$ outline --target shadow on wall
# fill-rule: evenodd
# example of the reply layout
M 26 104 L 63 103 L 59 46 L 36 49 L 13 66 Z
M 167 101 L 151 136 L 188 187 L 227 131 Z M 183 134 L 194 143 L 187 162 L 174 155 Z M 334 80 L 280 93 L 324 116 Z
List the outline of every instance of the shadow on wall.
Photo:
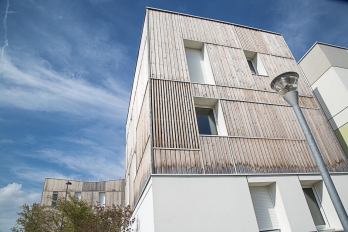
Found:
M 346 156 L 348 157 L 348 123 L 347 123 L 339 128 L 338 128 L 338 126 L 336 125 L 334 120 L 332 120 L 332 124 L 334 124 L 335 128 L 337 128 L 339 129 L 334 130 L 334 132 Z M 324 112 L 328 120 L 332 119 L 332 117 L 334 116 L 331 115 L 329 110 L 327 106 L 318 89 L 319 88 L 315 88 L 313 91 L 314 94 L 320 106 Z M 332 129 L 332 125 L 330 125 L 331 127 Z

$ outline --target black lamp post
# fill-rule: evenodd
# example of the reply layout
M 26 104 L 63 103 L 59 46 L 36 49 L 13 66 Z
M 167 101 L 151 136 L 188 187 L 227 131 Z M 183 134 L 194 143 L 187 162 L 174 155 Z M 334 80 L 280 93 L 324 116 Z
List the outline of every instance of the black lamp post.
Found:
M 339 196 L 329 173 L 316 143 L 312 134 L 305 118 L 298 103 L 298 90 L 297 92 L 299 74 L 295 72 L 287 72 L 277 76 L 271 83 L 271 88 L 277 92 L 292 106 L 310 148 L 313 156 L 315 160 L 319 171 L 322 177 L 329 194 L 339 218 L 345 231 L 348 232 L 348 219 L 347 214 Z

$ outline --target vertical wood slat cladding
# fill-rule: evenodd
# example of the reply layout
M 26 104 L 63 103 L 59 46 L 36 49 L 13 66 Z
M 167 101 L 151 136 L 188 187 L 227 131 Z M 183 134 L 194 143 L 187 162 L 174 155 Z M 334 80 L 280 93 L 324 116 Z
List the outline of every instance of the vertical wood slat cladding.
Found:
M 154 147 L 173 148 L 199 149 L 198 131 L 192 96 L 190 87 L 190 83 L 176 82 L 161 80 L 152 80 L 152 103 L 153 107 L 152 111 Z
M 140 194 L 143 190 L 146 182 L 151 173 L 151 145 L 149 141 L 146 145 L 145 150 L 144 152 L 138 168 L 134 182 L 134 202 L 136 202 L 137 201 Z
M 201 150 L 203 157 L 203 159 L 205 174 L 231 174 L 235 173 L 234 163 L 230 149 L 229 142 L 229 138 L 225 137 L 207 136 L 200 136 L 201 144 Z
M 312 131 L 315 139 L 318 145 L 324 160 L 328 167 L 329 171 L 348 171 L 347 163 L 348 165 L 347 159 L 344 153 L 340 149 L 328 124 L 326 120 L 320 111 L 315 111 L 307 109 L 303 109 L 303 112 Z
M 240 49 L 231 48 L 217 45 L 207 44 L 207 48 L 215 81 L 216 85 L 222 85 L 239 87 L 244 88 L 257 88 L 248 65 L 244 52 Z
M 216 86 L 214 85 L 208 85 L 204 84 L 192 83 L 191 86 L 192 91 L 192 95 L 196 97 L 202 97 L 215 98 L 219 98 L 219 94 Z
M 150 43 L 150 77 L 161 79 L 174 80 L 189 81 L 186 57 L 184 47 L 181 31 L 179 19 L 177 15 L 156 11 L 149 11 Z
M 300 95 L 309 96 L 313 96 L 309 87 L 306 83 L 304 78 L 299 69 L 297 64 L 295 60 L 286 58 L 273 56 L 265 54 L 260 54 L 261 59 L 264 65 L 270 80 L 271 81 L 277 76 L 285 72 L 292 71 L 297 72 L 299 75 L 299 93 Z
M 147 87 L 144 97 L 139 118 L 136 133 L 136 163 L 137 161 L 136 167 L 138 168 L 142 158 L 146 145 L 147 144 L 150 137 L 150 126 L 149 117 L 150 119 L 149 110 L 149 87 Z
M 158 174 L 203 174 L 202 157 L 199 150 L 185 150 L 163 149 L 154 149 L 154 159 L 155 173 Z
M 291 52 L 290 51 L 281 35 L 271 34 L 273 33 L 260 32 L 261 35 L 263 39 L 265 45 L 267 49 L 269 54 L 277 56 L 287 57 L 288 58 L 292 58 Z
M 242 49 L 249 51 L 265 53 L 268 53 L 267 49 L 262 38 L 261 33 L 260 31 L 252 29 L 240 27 L 236 26 L 235 28 L 240 42 L 241 44 Z
M 304 139 L 303 134 L 298 124 L 294 113 L 291 107 L 272 105 L 243 102 L 221 100 L 221 103 L 224 114 L 227 129 L 230 136 L 254 137 L 261 138 L 275 138 L 298 139 Z
M 183 39 L 198 41 L 223 45 L 227 46 L 240 48 L 240 44 L 235 31 L 235 26 L 220 22 L 216 22 L 209 20 L 200 19 L 192 17 L 179 15 L 179 19 L 181 24 L 182 32 Z
M 266 139 L 231 138 L 230 138 L 231 151 L 233 155 L 237 172 L 245 174 L 250 173 L 300 173 L 313 172 L 317 171 L 316 166 L 308 148 L 306 141 L 277 140 L 273 139 L 270 140 Z
M 254 90 L 234 88 L 222 86 L 216 86 L 219 93 L 219 98 L 231 100 L 247 101 L 264 103 L 282 105 L 286 106 L 290 106 L 284 99 L 274 92 L 256 91 Z M 312 108 L 319 109 L 314 97 L 307 97 L 299 96 L 299 103 L 300 107 Z M 203 95 L 206 97 L 212 97 L 213 99 L 213 94 L 210 95 L 211 92 L 205 91 Z M 195 89 L 200 89 L 200 86 L 195 86 Z M 198 96 L 198 94 L 194 93 L 194 96 Z

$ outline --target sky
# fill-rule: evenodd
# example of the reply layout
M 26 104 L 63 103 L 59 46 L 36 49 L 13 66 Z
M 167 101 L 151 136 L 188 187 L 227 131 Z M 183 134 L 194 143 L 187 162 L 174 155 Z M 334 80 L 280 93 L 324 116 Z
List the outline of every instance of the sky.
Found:
M 96 181 L 124 178 L 125 144 L 125 125 L 130 94 L 146 6 L 210 18 L 277 32 L 283 35 L 297 62 L 316 41 L 348 47 L 348 1 L 340 0 L 251 0 L 247 1 L 225 0 L 178 0 L 174 1 L 150 0 L 1 0 L 0 4 L 0 46 L 1 50 L 0 65 L 0 231 L 8 231 L 15 223 L 20 204 L 30 204 L 40 201 L 44 178 L 48 177 Z

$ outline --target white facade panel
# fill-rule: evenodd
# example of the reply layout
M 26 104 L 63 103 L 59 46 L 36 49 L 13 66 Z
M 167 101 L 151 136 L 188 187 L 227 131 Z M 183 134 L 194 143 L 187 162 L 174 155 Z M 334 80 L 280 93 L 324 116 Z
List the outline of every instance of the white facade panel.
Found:
M 340 68 L 332 67 L 322 75 L 312 86 L 312 88 L 326 116 L 329 120 L 340 112 L 347 107 L 348 103 L 348 92 L 346 87 L 343 83 L 337 72 L 343 73 L 348 76 L 348 69 L 344 70 Z
M 190 232 L 197 231 L 201 232 L 224 231 L 242 231 L 249 232 L 258 231 L 257 223 L 254 211 L 247 181 L 245 177 L 219 176 L 152 176 L 153 189 L 155 228 L 155 232 Z
M 333 118 L 329 120 L 330 125 L 332 126 L 333 130 L 335 130 L 346 124 L 348 121 L 348 108 L 346 108 L 338 114 Z
M 134 224 L 133 225 L 133 230 L 137 232 L 154 232 L 154 222 L 153 201 L 152 180 L 150 180 L 142 195 L 136 208 L 135 209 L 133 214 L 135 218 L 136 219 Z

